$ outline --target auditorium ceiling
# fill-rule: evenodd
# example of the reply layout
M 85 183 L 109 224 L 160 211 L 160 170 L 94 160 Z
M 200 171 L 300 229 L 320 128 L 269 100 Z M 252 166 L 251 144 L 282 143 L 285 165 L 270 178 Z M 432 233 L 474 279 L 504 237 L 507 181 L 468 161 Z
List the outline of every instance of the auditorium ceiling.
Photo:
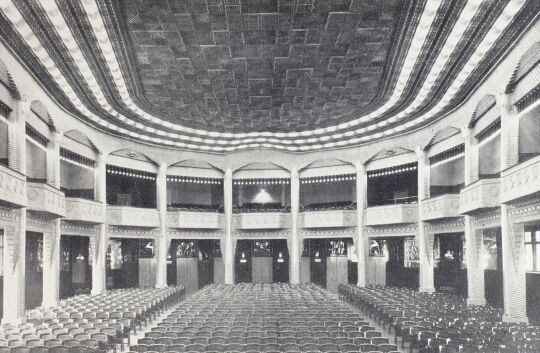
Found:
M 250 148 L 269 148 L 298 152 L 359 145 L 411 131 L 440 118 L 453 109 L 483 80 L 496 63 L 527 28 L 540 11 L 540 2 L 535 0 L 251 0 L 3 0 L 0 5 L 0 37 L 62 106 L 78 118 L 105 131 L 147 143 L 184 149 L 221 153 Z

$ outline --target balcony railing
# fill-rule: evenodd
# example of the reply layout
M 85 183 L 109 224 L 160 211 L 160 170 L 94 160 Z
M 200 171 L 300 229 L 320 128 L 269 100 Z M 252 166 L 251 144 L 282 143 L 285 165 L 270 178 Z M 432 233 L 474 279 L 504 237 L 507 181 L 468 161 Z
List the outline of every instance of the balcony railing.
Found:
M 305 205 L 300 204 L 300 211 L 307 211 L 305 212 L 314 211 L 320 211 L 343 210 L 356 210 L 356 202 L 350 201 L 338 201 L 336 202 L 329 202 L 313 203 Z
M 507 203 L 528 196 L 535 194 L 540 193 L 540 155 L 505 170 L 501 174 L 502 183 L 501 198 L 501 203 Z
M 224 213 L 224 204 L 204 205 L 199 204 L 179 203 L 175 203 L 168 205 L 168 211 L 175 211 L 198 212 L 215 212 Z
M 89 200 L 94 200 L 95 196 L 94 189 L 73 189 L 61 188 L 61 189 L 64 193 L 66 198 L 75 198 Z
M 62 191 L 44 183 L 27 182 L 27 187 L 28 209 L 33 211 L 45 213 L 52 217 L 61 218 L 66 216 L 65 201 L 65 197 Z
M 0 165 L 0 202 L 13 207 L 23 207 L 27 205 L 27 193 L 25 176 L 3 165 Z
M 319 211 L 306 211 L 299 214 L 299 226 L 303 228 L 324 228 L 347 227 L 354 227 L 357 223 L 356 210 L 323 210 Z
M 224 228 L 224 216 L 222 213 L 214 212 L 195 212 L 178 210 L 168 211 L 167 224 L 168 228 L 193 229 L 217 229 Z
M 66 197 L 66 220 L 76 221 L 80 222 L 89 223 L 94 223 L 99 224 L 104 223 L 105 218 L 104 213 L 103 204 L 99 202 L 80 198 L 76 198 Z
M 461 190 L 460 197 L 460 213 L 467 214 L 476 212 L 491 208 L 499 207 L 500 205 L 499 197 L 500 193 L 500 179 L 480 179 Z
M 459 194 L 461 190 L 464 186 L 464 184 L 459 184 L 457 185 L 432 185 L 430 188 L 430 193 L 431 197 L 434 197 L 447 194 Z
M 460 206 L 459 199 L 459 194 L 444 194 L 438 196 L 432 197 L 422 201 L 422 206 L 420 212 L 420 217 L 422 221 L 428 221 L 447 218 L 454 218 L 460 216 L 459 207 Z
M 159 212 L 155 209 L 141 208 L 125 206 L 107 206 L 107 211 L 106 218 L 108 224 L 122 226 L 145 227 L 160 227 Z
M 247 203 L 242 205 L 233 205 L 233 213 L 274 213 L 279 212 L 286 213 L 290 213 L 291 211 L 290 205 L 284 205 L 280 203 Z
M 415 196 L 397 197 L 385 199 L 373 199 L 369 201 L 369 203 L 368 207 L 373 207 L 390 205 L 405 204 L 414 204 L 418 202 L 418 196 L 414 195 Z
M 404 204 L 388 205 L 372 207 L 368 207 L 366 210 L 366 218 L 365 222 L 367 226 L 376 226 L 390 224 L 399 224 L 414 223 L 418 221 L 418 203 L 413 204 Z
M 291 224 L 291 213 L 275 212 L 266 213 L 258 212 L 253 213 L 249 213 L 235 214 L 233 217 L 233 224 L 234 228 L 239 229 L 278 229 L 289 228 Z

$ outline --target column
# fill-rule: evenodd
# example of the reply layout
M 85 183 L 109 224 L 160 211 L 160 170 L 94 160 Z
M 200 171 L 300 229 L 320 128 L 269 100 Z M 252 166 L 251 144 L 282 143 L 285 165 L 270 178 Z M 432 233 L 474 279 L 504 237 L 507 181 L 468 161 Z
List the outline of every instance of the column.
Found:
M 3 317 L 2 322 L 17 323 L 24 316 L 25 310 L 25 258 L 26 236 L 26 216 L 27 210 L 25 207 L 15 211 L 16 217 L 11 225 L 4 228 L 4 274 L 3 291 L 4 295 L 3 304 Z M 8 129 L 8 149 L 9 167 L 23 174 L 26 174 L 26 138 L 25 127 L 26 117 L 30 110 L 30 101 L 24 98 L 18 102 L 15 111 L 11 114 Z
M 47 184 L 48 184 L 60 190 L 60 183 L 61 179 L 60 174 L 60 145 L 61 133 L 54 131 L 51 135 L 51 139 L 47 145 L 46 158 L 46 165 L 47 171 L 46 178 Z
M 365 233 L 365 209 L 367 205 L 367 174 L 364 162 L 358 162 L 355 164 L 356 170 L 356 192 L 357 214 L 357 236 L 355 240 L 357 256 L 358 260 L 357 264 L 358 268 L 358 278 L 357 285 L 364 288 L 367 284 L 367 244 L 368 240 Z
M 224 201 L 225 223 L 225 240 L 222 254 L 225 268 L 224 274 L 225 276 L 225 284 L 234 284 L 234 247 L 232 225 L 232 210 L 233 206 L 232 193 L 232 170 L 227 167 L 224 177 Z
M 290 250 L 289 248 L 290 256 L 290 284 L 300 284 L 300 259 L 301 255 L 300 250 L 300 239 L 298 223 L 299 212 L 300 194 L 299 174 L 297 169 L 293 168 L 291 172 L 291 218 L 292 216 Z
M 44 233 L 44 251 L 49 253 L 44 255 L 43 278 L 43 301 L 42 305 L 46 307 L 50 307 L 55 305 L 59 299 L 59 287 L 60 283 L 59 272 L 60 250 L 61 226 L 61 219 L 53 220 L 54 225 L 52 229 Z M 60 142 L 62 134 L 54 130 L 51 134 L 51 138 L 47 146 L 46 155 L 46 183 L 59 190 L 61 186 L 60 161 Z
M 92 287 L 91 294 L 96 295 L 101 294 L 106 292 L 106 253 L 108 245 L 106 218 L 106 157 L 104 153 L 98 153 L 94 170 L 94 188 L 95 200 L 102 203 L 102 209 L 103 221 L 104 223 L 97 225 L 98 230 L 98 234 L 90 238 L 90 251 L 92 251 Z
M 45 307 L 51 307 L 56 305 L 59 299 L 60 283 L 59 272 L 60 254 L 61 226 L 61 220 L 59 219 L 53 221 L 55 225 L 44 234 L 43 259 L 43 300 L 42 305 Z
M 419 253 L 420 266 L 419 273 L 419 290 L 422 292 L 434 292 L 434 281 L 433 258 L 433 235 L 426 232 L 426 222 L 423 222 L 420 217 L 424 199 L 429 198 L 430 176 L 430 168 L 427 153 L 421 147 L 417 147 L 416 152 L 418 160 L 418 196 L 419 216 L 416 243 Z
M 476 230 L 474 227 L 474 217 L 470 215 L 464 215 L 464 225 L 466 244 L 466 253 L 468 294 L 467 303 L 470 305 L 485 305 L 484 269 L 480 260 L 482 252 L 482 229 Z M 479 171 L 478 142 L 473 133 L 473 129 L 467 126 L 462 131 L 465 143 L 465 158 L 464 167 L 465 185 L 469 185 L 479 179 Z
M 166 181 L 167 173 L 167 165 L 164 163 L 160 163 L 156 179 L 157 189 L 157 202 L 160 220 L 159 237 L 156 241 L 157 251 L 157 273 L 156 288 L 162 288 L 167 286 L 167 256 L 169 249 L 170 242 L 167 235 L 167 179 Z
M 511 206 L 506 204 L 501 204 L 502 257 L 503 277 L 504 312 L 503 320 L 511 322 L 528 322 L 526 306 L 526 276 L 524 262 L 524 229 L 523 224 L 514 224 L 511 212 Z M 497 107 L 501 110 L 501 171 L 518 164 L 519 160 L 519 120 L 516 116 L 518 111 L 512 103 L 511 97 L 507 94 L 500 94 L 496 96 Z

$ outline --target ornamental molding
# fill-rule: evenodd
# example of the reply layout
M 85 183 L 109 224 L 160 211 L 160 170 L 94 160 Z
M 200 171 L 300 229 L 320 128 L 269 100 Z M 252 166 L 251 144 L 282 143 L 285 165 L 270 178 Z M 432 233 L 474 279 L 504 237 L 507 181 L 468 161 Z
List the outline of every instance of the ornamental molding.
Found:
M 138 238 L 159 238 L 160 234 L 159 230 L 151 230 L 143 228 L 132 227 L 114 226 L 109 226 L 107 229 L 107 235 L 110 237 L 115 237 Z
M 208 230 L 196 230 L 174 231 L 170 231 L 170 230 L 166 233 L 168 238 L 177 239 L 188 239 L 207 238 L 211 238 L 213 239 L 218 238 L 222 238 L 225 236 L 225 232 L 217 230 L 216 231 Z
M 36 213 L 29 211 L 27 214 L 27 230 L 30 231 L 40 232 L 44 233 L 49 232 L 54 232 L 56 225 L 56 221 L 46 217 L 40 216 L 40 214 L 36 212 Z
M 75 235 L 93 236 L 99 233 L 100 226 L 98 225 L 95 226 L 91 225 L 86 225 L 78 223 L 68 222 L 70 221 L 61 220 L 61 231 L 62 235 Z
M 374 226 L 366 227 L 365 230 L 366 234 L 370 237 L 391 236 L 400 236 L 407 235 L 414 236 L 418 233 L 418 228 L 416 224 L 412 224 L 405 225 L 383 226 Z
M 236 231 L 233 233 L 236 238 L 285 238 L 290 236 L 291 232 L 289 231 L 275 230 L 276 231 L 268 230 L 263 231 L 255 230 L 252 231 L 246 230 L 242 231 Z
M 494 209 L 496 210 L 491 210 L 471 217 L 474 228 L 490 228 L 500 226 L 501 222 L 501 214 L 500 209 Z
M 464 232 L 464 221 L 462 217 L 451 220 L 435 221 L 426 222 L 425 227 L 426 232 L 433 234 L 442 233 Z
M 302 230 L 299 235 L 303 238 L 329 238 L 356 237 L 357 233 L 357 227 L 350 227 L 348 228 L 328 228 L 312 230 Z
M 4 207 L 0 207 L 0 222 L 5 222 L 10 223 L 14 221 L 17 217 L 17 213 L 12 209 Z
M 525 200 L 521 201 L 509 206 L 509 213 L 512 217 L 515 223 L 521 223 L 533 221 L 540 220 L 540 198 L 532 198 Z

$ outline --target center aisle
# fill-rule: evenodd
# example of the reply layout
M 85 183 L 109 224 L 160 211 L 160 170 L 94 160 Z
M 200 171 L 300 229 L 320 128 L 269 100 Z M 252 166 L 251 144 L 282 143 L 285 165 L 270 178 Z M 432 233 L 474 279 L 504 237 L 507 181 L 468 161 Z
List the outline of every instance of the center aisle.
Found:
M 138 344 L 130 347 L 132 352 L 397 352 L 396 346 L 388 343 L 388 339 L 382 337 L 380 333 L 346 303 L 342 302 L 334 295 L 315 285 L 259 284 L 217 285 L 213 284 L 204 288 L 183 302 L 165 318 L 138 340 Z

